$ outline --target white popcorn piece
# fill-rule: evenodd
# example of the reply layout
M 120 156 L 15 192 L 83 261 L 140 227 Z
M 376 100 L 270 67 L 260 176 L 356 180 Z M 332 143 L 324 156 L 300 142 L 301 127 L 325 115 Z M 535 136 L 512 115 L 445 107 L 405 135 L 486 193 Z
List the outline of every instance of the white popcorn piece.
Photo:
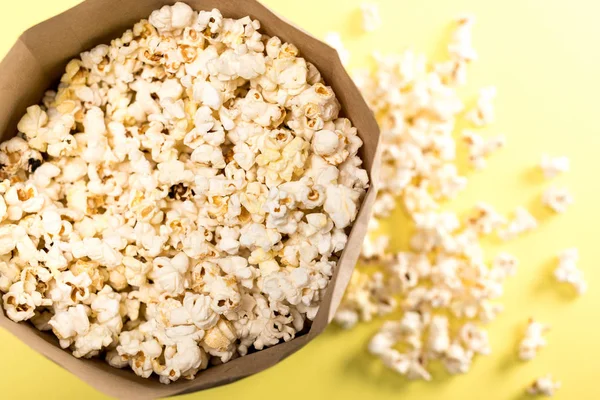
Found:
M 487 331 L 478 326 L 470 322 L 465 324 L 460 328 L 459 335 L 460 338 L 466 348 L 476 354 L 487 355 L 491 353 Z
M 557 176 L 562 173 L 568 172 L 570 168 L 570 161 L 568 157 L 564 156 L 560 156 L 554 157 L 544 154 L 541 160 L 539 165 L 546 179 L 551 179 Z
M 61 311 L 56 312 L 49 322 L 55 335 L 59 338 L 62 347 L 68 347 L 77 335 L 83 335 L 88 332 L 90 325 L 88 317 L 88 312 L 83 304 L 78 304 Z
M 149 22 L 157 29 L 160 34 L 168 34 L 175 30 L 180 30 L 192 24 L 193 10 L 185 3 L 179 2 L 172 6 L 165 6 L 159 10 L 154 11 L 149 18 Z
M 476 169 L 483 169 L 486 165 L 486 159 L 493 153 L 497 151 L 505 145 L 505 138 L 501 135 L 487 139 L 471 131 L 463 131 L 463 141 L 467 144 L 469 151 L 469 160 L 472 166 Z
M 442 361 L 447 371 L 451 374 L 462 374 L 467 373 L 470 369 L 474 352 L 472 350 L 464 348 L 459 342 L 453 342 L 450 346 L 446 352 Z
M 372 3 L 363 3 L 360 5 L 360 9 L 362 16 L 362 27 L 365 32 L 371 32 L 377 30 L 381 25 L 381 19 L 378 6 Z
M 527 394 L 534 396 L 541 396 L 552 397 L 555 393 L 561 386 L 561 382 L 551 378 L 553 377 L 549 374 L 535 380 L 531 384 L 526 390 Z
M 542 203 L 552 210 L 557 213 L 564 213 L 569 206 L 574 202 L 573 197 L 567 189 L 565 188 L 550 187 L 543 192 L 542 199 Z
M 497 230 L 506 224 L 506 219 L 494 210 L 490 205 L 481 202 L 475 205 L 474 215 L 467 220 L 468 227 L 474 229 L 478 234 L 487 235 Z
M 361 251 L 361 255 L 363 259 L 368 260 L 384 260 L 386 257 L 386 250 L 389 246 L 390 238 L 389 236 L 383 235 L 377 237 L 373 239 L 368 235 L 364 239 Z
M 587 291 L 587 283 L 584 278 L 583 272 L 576 266 L 579 259 L 578 249 L 574 248 L 564 250 L 560 253 L 558 258 L 559 260 L 558 265 L 554 272 L 554 275 L 557 281 L 567 283 L 573 287 L 580 296 Z
M 514 212 L 513 219 L 509 222 L 507 226 L 499 230 L 498 234 L 501 239 L 506 240 L 510 240 L 522 234 L 536 229 L 538 224 L 537 221 L 529 211 L 523 207 L 517 207 Z
M 392 311 L 395 307 L 396 303 L 395 299 L 390 294 L 390 288 L 386 286 L 383 274 L 379 272 L 370 277 L 363 273 L 357 273 L 353 274 L 347 292 L 347 296 L 344 303 L 339 307 L 335 317 L 336 321 L 345 328 L 349 329 L 355 325 L 359 320 L 370 321 L 373 317 L 385 315 Z
M 467 113 L 466 117 L 474 126 L 479 127 L 487 126 L 494 121 L 494 108 L 493 101 L 496 96 L 496 88 L 492 86 L 480 89 L 478 100 L 475 108 Z
M 543 336 L 549 329 L 549 326 L 536 321 L 530 318 L 524 337 L 519 344 L 519 358 L 524 361 L 528 361 L 533 359 L 541 348 L 546 346 L 547 342 Z
M 496 276 L 497 279 L 503 280 L 507 277 L 515 275 L 518 263 L 518 260 L 513 255 L 503 252 L 497 255 L 494 259 L 492 263 L 490 273 Z
M 427 347 L 434 355 L 444 354 L 448 351 L 450 344 L 450 339 L 448 330 L 449 328 L 449 323 L 447 317 L 437 315 L 433 316 L 431 322 L 429 326 L 429 333 Z
M 336 32 L 329 32 L 325 35 L 324 40 L 325 42 L 332 47 L 337 51 L 341 61 L 343 65 L 347 65 L 350 59 L 350 53 L 345 47 L 342 41 L 341 35 Z
M 453 59 L 463 60 L 467 62 L 476 60 L 477 56 L 476 52 L 472 46 L 472 28 L 474 24 L 474 17 L 470 15 L 459 16 L 456 21 L 457 27 L 454 33 L 448 48 L 450 55 Z

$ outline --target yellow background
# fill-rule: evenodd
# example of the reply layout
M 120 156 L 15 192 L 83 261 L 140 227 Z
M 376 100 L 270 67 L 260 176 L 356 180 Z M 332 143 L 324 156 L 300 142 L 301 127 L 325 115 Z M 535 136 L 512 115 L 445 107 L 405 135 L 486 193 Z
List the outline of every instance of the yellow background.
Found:
M 481 59 L 471 67 L 467 96 L 483 85 L 495 84 L 498 88 L 497 123 L 488 131 L 505 133 L 508 147 L 492 158 L 486 170 L 470 175 L 469 187 L 454 204 L 460 211 L 477 200 L 487 200 L 504 213 L 524 204 L 541 220 L 541 227 L 531 235 L 505 245 L 490 243 L 491 255 L 500 248 L 514 253 L 520 260 L 518 274 L 508 282 L 504 299 L 506 310 L 490 327 L 493 355 L 476 359 L 471 372 L 463 376 L 450 377 L 438 373 L 434 382 L 407 382 L 385 369 L 365 352 L 365 342 L 378 325 L 378 321 L 345 333 L 334 326 L 303 350 L 270 370 L 231 385 L 182 397 L 207 400 L 228 398 L 301 400 L 308 399 L 521 399 L 524 387 L 535 377 L 550 372 L 564 383 L 556 399 L 600 399 L 600 349 L 599 340 L 600 294 L 600 246 L 598 234 L 600 191 L 597 175 L 600 165 L 599 102 L 600 90 L 600 3 L 592 0 L 569 1 L 563 0 L 427 0 L 379 1 L 384 27 L 376 33 L 362 34 L 359 28 L 358 0 L 335 1 L 317 0 L 288 1 L 268 0 L 266 4 L 319 37 L 331 30 L 340 31 L 352 54 L 352 66 L 364 64 L 369 50 L 398 51 L 409 46 L 430 56 L 441 57 L 447 42 L 451 18 L 464 11 L 475 13 L 477 20 L 473 38 Z M 2 331 L 0 335 L 0 399 L 101 399 L 105 397 Z M 78 0 L 2 0 L 0 32 L 0 53 L 4 53 L 26 28 L 76 4 Z M 557 179 L 556 183 L 567 186 L 575 196 L 575 204 L 565 215 L 553 216 L 540 206 L 540 193 L 549 185 L 534 168 L 543 152 L 570 156 L 572 163 L 572 172 Z M 566 288 L 553 282 L 552 273 L 556 252 L 569 246 L 578 246 L 581 254 L 580 266 L 585 272 L 590 288 L 585 296 L 577 298 Z M 553 326 L 547 337 L 550 344 L 532 362 L 523 363 L 516 361 L 515 350 L 521 333 L 530 315 Z M 396 228 L 400 237 L 407 235 L 401 226 Z

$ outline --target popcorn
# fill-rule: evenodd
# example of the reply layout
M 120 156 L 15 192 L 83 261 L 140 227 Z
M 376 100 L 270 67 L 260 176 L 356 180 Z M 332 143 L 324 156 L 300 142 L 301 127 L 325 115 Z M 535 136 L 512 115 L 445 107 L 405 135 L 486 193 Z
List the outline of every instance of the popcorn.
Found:
M 362 24 L 364 32 L 369 32 L 377 30 L 381 25 L 381 19 L 378 8 L 376 4 L 368 3 L 362 3 L 360 6 L 362 17 Z
M 15 282 L 2 297 L 4 308 L 8 317 L 17 322 L 24 321 L 32 318 L 35 314 L 35 310 L 38 305 L 41 305 L 42 297 L 40 293 L 36 291 L 29 293 L 26 290 L 22 282 Z
M 471 366 L 473 355 L 473 351 L 467 349 L 460 344 L 454 341 L 446 352 L 444 357 L 442 361 L 447 371 L 451 374 L 463 374 L 468 372 Z
M 347 296 L 343 304 L 341 304 L 335 316 L 336 322 L 346 329 L 353 327 L 359 320 L 369 321 L 375 316 L 379 316 L 386 315 L 394 309 L 396 302 L 390 293 L 389 288 L 385 287 L 383 274 L 379 272 L 370 277 L 362 273 L 353 273 L 347 292 Z
M 184 279 L 183 275 L 185 274 L 189 266 L 189 259 L 185 253 L 178 253 L 174 258 L 162 257 L 158 257 L 153 260 L 153 268 L 148 275 L 155 283 L 158 289 L 173 296 L 177 296 L 183 292 L 185 288 Z
M 567 172 L 570 168 L 570 159 L 564 156 L 554 157 L 545 154 L 543 155 L 540 163 L 540 167 L 546 179 L 551 179 L 562 173 Z
M 554 380 L 549 374 L 544 376 L 533 381 L 531 385 L 527 388 L 526 392 L 531 395 L 536 396 L 540 395 L 545 396 L 552 397 L 556 391 L 561 387 L 560 381 Z
M 517 207 L 514 212 L 514 219 L 508 223 L 508 225 L 500 230 L 499 230 L 498 234 L 501 239 L 506 240 L 510 240 L 522 234 L 533 230 L 537 228 L 537 221 L 525 208 L 521 207 Z
M 500 279 L 504 280 L 506 277 L 515 275 L 518 261 L 515 257 L 510 254 L 502 252 L 497 255 L 493 260 L 490 273 L 494 274 Z
M 450 339 L 448 329 L 449 329 L 447 317 L 441 316 L 434 316 L 431 321 L 429 328 L 429 334 L 427 347 L 434 355 L 443 354 L 448 351 L 450 344 Z
M 474 23 L 474 17 L 468 15 L 457 18 L 457 27 L 454 32 L 449 47 L 448 45 L 448 50 L 452 58 L 455 58 L 460 60 L 464 60 L 468 62 L 475 60 L 477 55 L 471 44 L 472 27 Z
M 88 311 L 85 306 L 81 304 L 77 304 L 66 309 L 65 310 L 56 312 L 55 314 L 48 323 L 51 326 L 54 333 L 60 340 L 61 347 L 65 348 L 69 346 L 78 335 L 83 335 L 88 332 L 90 326 L 88 316 Z
M 496 88 L 492 86 L 493 87 L 486 87 L 481 89 L 479 93 L 479 99 L 478 97 L 476 108 L 469 112 L 466 117 L 471 123 L 477 127 L 481 127 L 486 126 L 493 122 L 494 118 L 494 112 L 493 101 L 496 96 Z
M 472 323 L 466 323 L 460 328 L 459 336 L 462 341 L 464 345 L 468 350 L 478 354 L 486 355 L 491 353 L 491 349 L 489 345 L 489 341 L 487 331 L 483 330 L 479 327 Z
M 326 199 L 323 207 L 335 224 L 337 228 L 342 229 L 348 227 L 353 222 L 357 215 L 358 211 L 356 205 L 360 197 L 360 192 L 348 188 L 348 187 L 341 185 L 328 185 L 326 189 Z
M 484 203 L 478 203 L 475 207 L 475 215 L 469 218 L 468 223 L 469 228 L 474 229 L 478 234 L 487 235 L 497 230 L 506 224 L 505 218 L 499 214 L 490 206 Z
M 208 330 L 203 340 L 203 344 L 208 348 L 222 351 L 227 349 L 232 343 L 236 339 L 236 335 L 234 330 L 230 323 L 226 320 L 220 319 L 215 326 Z
M 519 345 L 519 357 L 521 360 L 528 361 L 532 359 L 536 356 L 538 350 L 546 346 L 547 342 L 543 336 L 543 334 L 549 330 L 549 326 L 545 325 L 534 320 L 530 318 L 525 334 L 525 336 L 521 341 Z
M 370 179 L 359 156 L 362 141 L 350 120 L 340 117 L 341 107 L 332 88 L 326 85 L 315 66 L 301 57 L 295 45 L 261 34 L 259 20 L 224 18 L 218 10 L 196 11 L 182 2 L 155 11 L 108 45 L 99 45 L 69 62 L 56 91 L 48 91 L 40 104 L 28 108 L 18 125 L 19 135 L 0 144 L 0 290 L 6 315 L 15 321 L 30 321 L 40 330 L 50 330 L 74 356 L 88 358 L 103 355 L 111 366 L 130 369 L 145 379 L 154 374 L 166 385 L 181 378 L 192 379 L 202 369 L 292 339 L 314 319 L 348 238 L 346 230 L 356 218 Z M 384 285 L 382 276 L 365 290 L 373 292 L 375 307 L 388 308 L 394 299 L 377 291 Z
M 172 33 L 173 30 L 178 30 L 186 27 L 192 24 L 192 20 L 194 12 L 187 4 L 179 2 L 172 6 L 164 6 L 159 10 L 153 11 L 149 18 L 149 22 L 157 29 L 160 34 L 165 34 Z
M 330 32 L 325 35 L 324 41 L 338 52 L 338 54 L 343 65 L 349 64 L 350 57 L 350 53 L 345 47 L 342 41 L 339 33 L 335 32 Z
M 573 204 L 573 198 L 571 194 L 564 188 L 550 187 L 543 192 L 542 198 L 542 202 L 548 207 L 557 213 L 564 213 L 569 205 Z
M 576 248 L 570 248 L 560 253 L 558 267 L 554 270 L 554 275 L 557 281 L 567 283 L 574 287 L 577 293 L 580 295 L 584 294 L 587 290 L 587 284 L 584 279 L 583 272 L 579 269 L 578 269 L 576 264 L 579 258 L 578 251 Z
M 505 140 L 503 136 L 499 136 L 488 139 L 487 140 L 473 132 L 465 131 L 463 134 L 463 139 L 469 149 L 469 160 L 475 169 L 483 169 L 486 164 L 486 159 L 489 155 L 503 147 L 505 144 Z

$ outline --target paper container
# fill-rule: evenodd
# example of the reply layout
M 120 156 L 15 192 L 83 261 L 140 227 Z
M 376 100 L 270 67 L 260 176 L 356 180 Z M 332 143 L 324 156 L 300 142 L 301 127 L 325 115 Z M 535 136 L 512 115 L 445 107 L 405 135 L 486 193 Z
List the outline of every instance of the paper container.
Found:
M 362 203 L 359 214 L 350 234 L 348 243 L 342 255 L 317 316 L 308 332 L 292 340 L 200 372 L 194 380 L 181 380 L 165 386 L 156 379 L 142 379 L 127 369 L 120 370 L 111 367 L 102 360 L 78 359 L 59 347 L 56 338 L 51 334 L 39 332 L 28 323 L 13 323 L 4 314 L 0 313 L 0 325 L 34 349 L 104 393 L 118 398 L 133 399 L 147 399 L 193 392 L 233 382 L 268 368 L 298 350 L 320 333 L 332 319 L 348 283 L 359 254 L 376 193 L 378 161 L 379 130 L 374 117 L 342 65 L 335 50 L 279 17 L 255 0 L 186 0 L 194 10 L 220 9 L 224 16 L 238 18 L 248 15 L 260 21 L 264 32 L 295 44 L 300 50 L 301 55 L 317 66 L 328 85 L 332 86 L 342 106 L 342 114 L 352 120 L 364 142 L 361 155 L 371 180 L 371 185 Z M 87 0 L 78 6 L 30 29 L 22 35 L 0 64 L 0 128 L 3 135 L 1 139 L 5 140 L 16 134 L 16 125 L 28 106 L 40 102 L 45 90 L 56 84 L 69 60 L 81 52 L 117 37 L 139 20 L 148 17 L 152 11 L 168 4 L 174 4 L 176 0 Z

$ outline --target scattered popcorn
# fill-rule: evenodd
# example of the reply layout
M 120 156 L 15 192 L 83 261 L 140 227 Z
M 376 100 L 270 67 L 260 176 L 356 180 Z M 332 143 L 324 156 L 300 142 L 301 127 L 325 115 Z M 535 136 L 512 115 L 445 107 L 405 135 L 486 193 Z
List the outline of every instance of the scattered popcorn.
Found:
M 587 291 L 587 284 L 584 278 L 583 273 L 576 265 L 579 259 L 578 249 L 574 248 L 565 250 L 559 254 L 559 260 L 558 267 L 554 270 L 554 275 L 557 281 L 567 283 L 574 287 L 578 294 L 581 295 Z
M 543 155 L 540 163 L 540 167 L 544 175 L 547 179 L 551 179 L 562 173 L 569 171 L 570 167 L 570 160 L 566 156 L 552 157 L 548 155 Z
M 455 163 L 457 148 L 453 133 L 456 121 L 464 108 L 455 87 L 464 81 L 466 65 L 476 57 L 471 45 L 470 31 L 472 19 L 459 19 L 457 31 L 449 47 L 450 61 L 430 66 L 423 57 L 407 52 L 398 56 L 375 55 L 376 69 L 372 74 L 365 72 L 356 76 L 355 80 L 378 119 L 383 143 L 381 182 L 368 235 L 362 247 L 362 262 L 381 265 L 382 271 L 366 273 L 357 268 L 334 320 L 344 328 L 396 311 L 402 311 L 399 320 L 385 322 L 369 343 L 369 352 L 381 359 L 384 365 L 409 379 L 432 380 L 428 365 L 440 362 L 450 374 L 462 374 L 468 372 L 476 355 L 488 355 L 491 351 L 487 331 L 483 325 L 493 320 L 503 308 L 495 300 L 502 295 L 504 281 L 515 273 L 517 260 L 509 254 L 501 253 L 487 265 L 481 243 L 482 237 L 502 231 L 507 220 L 490 205 L 480 201 L 462 220 L 456 213 L 441 210 L 442 202 L 456 196 L 466 185 L 466 178 L 459 176 Z M 408 239 L 410 248 L 393 254 L 388 245 L 388 236 L 377 234 L 379 221 L 389 216 L 397 206 L 402 207 L 414 228 Z M 471 140 L 470 153 L 475 166 L 482 166 L 486 157 L 504 143 L 502 138 L 487 140 L 469 133 Z M 487 102 L 494 94 L 491 89 L 483 90 L 478 121 L 490 123 L 494 111 Z M 518 221 L 510 232 L 530 228 L 522 213 L 517 212 Z
M 527 393 L 533 396 L 545 396 L 549 397 L 553 396 L 556 391 L 561 387 L 561 382 L 554 380 L 550 374 L 549 374 L 535 380 L 526 390 Z
M 521 360 L 528 361 L 533 359 L 536 355 L 539 349 L 546 346 L 547 343 L 543 335 L 545 333 L 549 330 L 549 326 L 536 321 L 530 318 L 524 337 L 519 344 L 519 357 Z
M 350 58 L 350 52 L 346 48 L 343 43 L 340 34 L 336 32 L 330 32 L 325 35 L 324 40 L 327 44 L 334 48 L 337 52 L 343 65 L 348 65 Z
M 371 32 L 377 30 L 381 25 L 381 19 L 378 6 L 372 3 L 362 3 L 360 6 L 362 17 L 362 27 L 365 32 Z
M 542 198 L 542 202 L 548 207 L 557 213 L 564 213 L 569 206 L 573 203 L 573 196 L 564 188 L 550 187 L 543 192 Z
M 513 220 L 510 221 L 507 226 L 501 229 L 498 233 L 499 237 L 504 240 L 509 240 L 513 239 L 522 234 L 533 230 L 537 228 L 537 221 L 529 211 L 522 207 L 517 207 L 515 210 Z
M 314 65 L 302 58 L 294 45 L 260 33 L 260 22 L 249 18 L 225 19 L 217 9 L 197 12 L 183 2 L 157 10 L 108 45 L 99 45 L 68 64 L 57 90 L 47 92 L 42 105 L 29 107 L 18 125 L 19 134 L 0 145 L 0 285 L 5 314 L 14 321 L 31 321 L 38 329 L 53 331 L 61 346 L 80 358 L 103 356 L 112 367 L 129 367 L 140 377 L 156 376 L 165 385 L 182 378 L 191 379 L 203 369 L 291 339 L 314 320 L 370 181 L 358 155 L 362 142 L 350 120 L 340 117 L 341 105 Z M 346 319 L 349 325 L 363 307 L 372 307 L 360 316 L 385 314 L 395 301 L 383 291 L 384 277 L 353 282 L 361 292 Z M 377 242 L 372 253 L 381 253 L 386 244 Z

